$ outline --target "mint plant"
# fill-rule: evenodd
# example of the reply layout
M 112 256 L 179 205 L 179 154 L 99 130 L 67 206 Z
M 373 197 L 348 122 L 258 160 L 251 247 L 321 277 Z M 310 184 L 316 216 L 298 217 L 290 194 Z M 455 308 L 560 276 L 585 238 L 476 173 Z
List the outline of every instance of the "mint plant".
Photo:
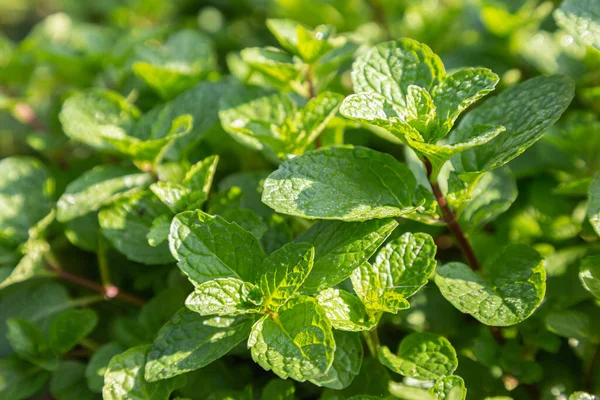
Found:
M 0 399 L 113 400 L 463 399 L 597 399 L 600 392 L 600 155 L 598 90 L 600 13 L 595 1 L 436 2 L 338 1 L 202 3 L 131 0 L 127 3 L 50 2 L 36 11 L 57 11 L 46 16 L 2 18 L 6 6 L 0 5 L 0 56 L 0 389 Z

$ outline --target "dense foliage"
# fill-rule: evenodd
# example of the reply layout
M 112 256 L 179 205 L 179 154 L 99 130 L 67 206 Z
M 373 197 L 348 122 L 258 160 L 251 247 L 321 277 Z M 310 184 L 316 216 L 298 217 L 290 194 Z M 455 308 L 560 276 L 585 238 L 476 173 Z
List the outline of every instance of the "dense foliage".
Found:
M 600 0 L 537 1 L 533 0 L 288 0 L 168 1 L 164 0 L 40 1 L 6 0 L 0 12 L 0 156 L 0 399 L 78 400 L 271 399 L 570 400 L 597 399 L 600 392 Z

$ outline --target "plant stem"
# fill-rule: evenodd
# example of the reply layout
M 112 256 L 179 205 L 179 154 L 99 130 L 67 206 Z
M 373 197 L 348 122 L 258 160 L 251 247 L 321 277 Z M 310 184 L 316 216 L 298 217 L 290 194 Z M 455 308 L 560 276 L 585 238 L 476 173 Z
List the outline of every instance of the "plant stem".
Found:
M 137 297 L 121 291 L 117 286 L 111 285 L 104 287 L 103 285 L 85 278 L 68 272 L 56 266 L 57 264 L 53 255 L 47 255 L 48 260 L 44 264 L 45 268 L 54 273 L 60 278 L 77 285 L 91 290 L 101 294 L 108 299 L 116 298 L 129 303 L 139 306 L 145 305 L 145 301 Z
M 377 358 L 377 350 L 380 346 L 380 342 L 377 330 L 377 329 L 376 325 L 374 328 L 366 332 L 363 332 L 367 346 L 368 347 L 371 354 L 374 358 Z
M 314 85 L 313 76 L 313 65 L 309 63 L 306 78 L 308 86 L 309 98 L 310 99 L 314 98 L 316 97 L 316 93 Z
M 105 288 L 112 286 L 110 279 L 110 269 L 108 263 L 106 252 L 106 242 L 103 236 L 99 234 L 98 243 L 98 249 L 97 258 L 98 266 L 100 274 L 101 282 Z
M 453 212 L 450 208 L 436 180 L 432 182 L 430 181 L 434 195 L 441 209 L 445 221 L 448 227 L 456 239 L 468 263 L 472 270 L 477 271 L 481 270 L 481 267 L 472 247 L 459 224 Z M 429 160 L 425 157 L 424 162 L 426 169 L 428 178 L 431 178 L 432 172 L 432 166 Z

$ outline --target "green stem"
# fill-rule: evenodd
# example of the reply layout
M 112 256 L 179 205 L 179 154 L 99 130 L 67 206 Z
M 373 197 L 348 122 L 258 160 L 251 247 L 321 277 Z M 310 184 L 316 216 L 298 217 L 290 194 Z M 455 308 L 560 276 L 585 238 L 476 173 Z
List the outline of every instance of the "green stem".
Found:
M 363 332 L 366 344 L 371 354 L 374 358 L 378 358 L 378 351 L 377 351 L 380 346 L 380 342 L 377 330 L 377 327 L 375 327 L 369 331 Z
M 104 287 L 106 288 L 112 285 L 110 278 L 110 269 L 108 263 L 107 254 L 106 239 L 101 235 L 99 235 L 98 242 L 98 248 L 97 259 L 101 281 Z

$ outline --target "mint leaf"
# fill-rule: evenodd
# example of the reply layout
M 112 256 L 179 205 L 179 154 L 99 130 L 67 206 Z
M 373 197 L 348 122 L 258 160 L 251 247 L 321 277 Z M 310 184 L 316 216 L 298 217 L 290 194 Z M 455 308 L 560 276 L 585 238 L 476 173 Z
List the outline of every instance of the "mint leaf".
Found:
M 147 236 L 156 218 L 169 212 L 168 208 L 163 205 L 149 190 L 133 190 L 120 196 L 109 205 L 102 209 L 99 214 L 99 221 L 102 233 L 115 248 L 130 260 L 150 265 L 171 263 L 173 260 L 166 243 L 153 247 L 148 244 Z
M 173 391 L 185 385 L 186 377 L 177 377 L 157 382 L 147 382 L 144 377 L 147 354 L 150 350 L 150 346 L 141 346 L 132 348 L 112 358 L 105 373 L 102 395 L 103 399 L 108 400 L 119 400 L 125 398 L 133 400 L 168 400 Z
M 333 27 L 329 25 L 319 25 L 313 30 L 309 30 L 304 26 L 295 21 L 287 19 L 267 19 L 267 26 L 282 46 L 288 51 L 300 57 L 306 63 L 310 64 L 314 63 L 339 45 L 338 41 L 333 38 Z
M 101 393 L 103 385 L 105 372 L 112 357 L 123 352 L 125 349 L 118 343 L 114 342 L 110 342 L 97 349 L 92 355 L 86 367 L 85 374 L 87 381 L 88 388 L 95 393 Z
M 53 205 L 52 196 L 54 188 L 54 183 L 46 169 L 39 161 L 33 158 L 19 156 L 4 158 L 0 163 L 0 239 L 15 245 L 26 241 L 29 235 L 28 230 L 49 214 Z
M 257 304 L 253 304 L 252 300 L 257 297 L 258 290 L 253 284 L 244 282 L 238 279 L 232 278 L 218 278 L 213 280 L 205 282 L 195 287 L 194 292 L 186 299 L 185 304 L 187 308 L 204 316 L 212 315 L 231 316 L 257 312 L 258 311 Z
M 230 208 L 218 214 L 229 222 L 235 223 L 247 231 L 260 240 L 266 232 L 268 228 L 261 218 L 256 215 L 253 211 L 249 209 Z
M 29 398 L 39 391 L 46 383 L 49 377 L 49 373 L 43 370 L 37 366 L 21 359 L 15 355 L 0 359 L 0 377 L 2 377 L 0 385 L 0 396 L 6 400 L 17 400 Z
M 152 382 L 173 377 L 205 366 L 224 355 L 248 337 L 254 320 L 246 316 L 232 317 L 204 317 L 183 307 L 159 331 L 157 337 L 148 354 L 145 376 L 148 381 Z
M 50 392 L 55 399 L 60 400 L 94 400 L 97 396 L 90 391 L 87 387 L 84 374 L 86 366 L 83 363 L 74 361 L 62 361 L 54 372 L 50 381 Z
M 152 182 L 152 177 L 146 173 L 141 173 L 134 168 L 112 165 L 100 165 L 84 173 L 69 184 L 60 198 L 57 203 L 57 219 L 61 222 L 66 222 L 86 214 L 93 211 L 97 211 L 100 207 L 108 202 L 117 194 L 133 188 L 145 186 Z
M 258 282 L 258 286 L 264 296 L 262 306 L 267 309 L 272 311 L 276 311 L 288 301 L 295 294 L 305 281 L 312 270 L 315 253 L 314 247 L 310 245 L 302 243 L 289 243 L 270 254 L 265 260 L 260 268 L 255 273 L 253 281 Z
M 558 25 L 570 34 L 583 42 L 600 50 L 600 6 L 595 0 L 565 0 L 554 12 L 554 17 Z
M 579 272 L 579 278 L 584 288 L 594 295 L 598 299 L 600 299 L 600 256 L 589 256 L 582 260 Z
M 216 60 L 211 39 L 200 33 L 190 30 L 182 30 L 171 35 L 162 46 L 146 45 L 142 47 L 138 47 L 133 65 L 133 71 L 164 98 L 171 98 L 191 87 L 203 78 L 216 69 Z
M 411 39 L 401 39 L 397 41 L 385 42 L 374 47 L 356 60 L 353 66 L 352 77 L 355 93 L 370 92 L 378 93 L 401 107 L 407 107 L 408 89 L 410 85 L 420 86 L 428 91 L 442 80 L 445 74 L 445 69 L 439 57 L 427 46 Z
M 506 127 L 506 132 L 499 135 L 487 143 L 465 151 L 454 157 L 452 162 L 458 173 L 482 172 L 500 167 L 519 155 L 534 143 L 541 138 L 544 132 L 558 120 L 570 103 L 574 95 L 574 83 L 569 77 L 555 75 L 537 77 L 511 87 L 500 94 L 488 100 L 465 115 L 458 126 L 450 135 L 450 142 L 464 142 L 474 137 L 478 125 L 501 126 Z
M 392 354 L 388 348 L 383 346 L 378 349 L 379 360 L 391 370 L 404 376 L 419 380 L 432 380 L 439 379 L 452 374 L 456 370 L 458 363 L 456 352 L 448 340 L 442 336 L 436 334 L 423 332 L 424 333 L 413 333 L 405 337 L 400 344 L 397 355 Z
M 590 184 L 588 194 L 588 208 L 587 213 L 588 219 L 590 223 L 598 235 L 600 236 L 600 173 L 597 173 Z
M 285 380 L 277 379 L 271 379 L 265 386 L 262 392 L 262 399 L 285 400 L 295 400 L 295 387 L 293 382 Z
M 63 104 L 59 117 L 64 133 L 75 141 L 81 142 L 98 149 L 107 150 L 113 149 L 112 144 L 106 140 L 106 136 L 113 137 L 124 137 L 133 127 L 140 116 L 140 111 L 133 105 L 127 102 L 125 98 L 115 92 L 99 89 L 95 89 L 84 92 L 79 92 L 69 97 Z
M 50 249 L 48 243 L 44 240 L 29 239 L 24 245 L 24 249 L 25 253 L 14 269 L 11 270 L 9 275 L 4 279 L 0 278 L 0 290 L 8 286 L 36 277 L 52 276 L 52 275 L 44 266 L 44 257 Z
M 148 241 L 148 244 L 153 247 L 156 247 L 163 243 L 167 241 L 170 229 L 171 219 L 172 221 L 171 215 L 163 214 L 155 219 L 152 224 L 146 236 Z
M 566 310 L 562 311 L 556 311 L 549 313 L 546 317 L 546 325 L 549 331 L 567 338 L 574 338 L 580 340 L 593 340 L 598 338 L 598 334 L 594 334 L 590 317 L 585 313 L 574 310 Z
M 266 370 L 271 370 L 283 379 L 290 377 L 300 382 L 320 377 L 326 373 L 332 365 L 335 349 L 335 343 L 330 324 L 324 312 L 315 299 L 307 297 L 300 297 L 292 300 L 283 305 L 275 315 L 264 317 L 253 326 L 248 343 L 254 361 Z
M 348 277 L 352 271 L 370 258 L 398 225 L 394 219 L 382 219 L 362 222 L 320 221 L 307 230 L 297 238 L 296 242 L 312 244 L 315 249 L 314 265 L 310 274 L 303 285 L 303 290 L 316 292 L 336 285 Z
M 539 305 L 544 297 L 546 273 L 539 253 L 526 245 L 514 244 L 506 247 L 497 255 L 489 260 L 484 267 L 485 278 L 480 274 L 471 270 L 467 265 L 457 262 L 446 264 L 439 268 L 435 277 L 435 281 L 443 296 L 462 312 L 470 314 L 484 324 L 494 326 L 508 326 L 516 324 L 528 318 Z
M 598 397 L 592 394 L 591 394 L 584 392 L 579 391 L 574 393 L 569 396 L 569 400 L 598 400 Z
M 74 347 L 89 334 L 93 331 L 98 321 L 98 317 L 94 311 L 90 309 L 72 309 L 64 311 L 56 316 L 52 322 L 49 329 L 48 338 L 50 348 L 60 354 L 65 353 Z
M 362 365 L 363 355 L 363 348 L 359 335 L 350 332 L 334 331 L 334 337 L 336 346 L 333 363 L 327 373 L 322 377 L 311 379 L 311 382 L 319 386 L 340 390 L 344 389 L 350 385 L 359 373 Z
M 355 296 L 343 290 L 333 288 L 329 288 L 319 293 L 316 300 L 323 309 L 333 328 L 345 331 L 365 331 L 371 329 L 378 321 L 367 313 L 366 309 L 362 302 Z
M 215 155 L 206 158 L 194 164 L 187 172 L 181 184 L 194 192 L 202 192 L 208 197 L 219 160 L 219 156 Z
M 32 323 L 21 319 L 10 319 L 6 321 L 7 330 L 6 336 L 10 344 L 18 355 L 22 358 L 46 370 L 53 371 L 58 365 L 58 356 L 49 346 L 48 342 L 41 331 Z
M 177 259 L 179 268 L 187 275 L 191 282 L 195 285 L 217 278 L 237 278 L 247 282 L 253 281 L 254 271 L 263 261 L 266 257 L 256 238 L 237 224 L 228 222 L 218 216 L 211 216 L 199 210 L 179 213 L 172 221 L 169 243 L 172 255 Z
M 330 148 L 308 152 L 285 162 L 265 180 L 262 201 L 277 212 L 306 218 L 335 219 L 350 221 L 362 221 L 370 219 L 401 216 L 413 211 L 421 199 L 413 198 L 417 182 L 409 169 L 389 155 L 360 147 L 352 148 Z
M 447 376 L 442 378 L 435 382 L 434 386 L 429 389 L 429 392 L 437 396 L 437 399 L 442 400 L 463 400 L 466 398 L 467 392 L 464 381 L 461 377 L 457 376 Z
M 188 206 L 192 205 L 190 199 L 193 193 L 190 189 L 181 184 L 170 182 L 158 182 L 151 185 L 150 189 L 160 200 L 164 204 L 174 213 L 185 211 Z M 200 205 L 207 199 L 203 192 L 195 192 L 194 194 L 200 194 L 198 201 Z
M 251 67 L 267 76 L 269 80 L 273 82 L 276 86 L 287 86 L 289 82 L 293 81 L 299 76 L 301 69 L 301 65 L 296 64 L 292 56 L 276 48 L 268 47 L 264 48 L 254 47 L 252 48 L 246 48 L 242 50 L 241 55 L 242 60 Z

